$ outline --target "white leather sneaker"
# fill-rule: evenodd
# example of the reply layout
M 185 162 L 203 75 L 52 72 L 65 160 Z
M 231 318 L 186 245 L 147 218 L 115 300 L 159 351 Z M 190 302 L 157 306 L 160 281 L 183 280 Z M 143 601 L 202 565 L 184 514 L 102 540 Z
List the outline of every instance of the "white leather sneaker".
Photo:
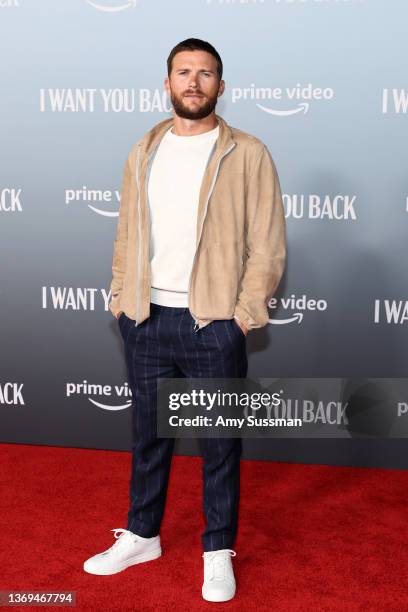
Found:
M 150 538 L 144 538 L 125 529 L 120 528 L 112 529 L 117 540 L 109 549 L 90 558 L 84 562 L 83 568 L 85 572 L 98 575 L 108 575 L 115 574 L 122 571 L 132 565 L 155 559 L 161 556 L 160 535 Z
M 228 601 L 234 597 L 236 589 L 236 585 L 231 558 L 237 555 L 235 551 L 228 549 L 222 549 L 203 553 L 204 563 L 204 580 L 202 588 L 202 595 L 205 600 L 213 602 L 217 602 Z

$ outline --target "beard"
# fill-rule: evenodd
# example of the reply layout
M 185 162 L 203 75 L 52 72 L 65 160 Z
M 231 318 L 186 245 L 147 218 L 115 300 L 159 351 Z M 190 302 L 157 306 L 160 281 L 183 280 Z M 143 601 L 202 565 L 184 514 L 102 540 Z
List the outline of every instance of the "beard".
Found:
M 218 98 L 217 92 L 214 96 L 205 98 L 205 103 L 195 109 L 192 109 L 185 104 L 183 100 L 185 95 L 178 97 L 171 92 L 171 101 L 175 112 L 179 117 L 192 120 L 203 119 L 212 113 L 216 106 Z M 198 95 L 204 95 L 200 92 L 197 92 Z

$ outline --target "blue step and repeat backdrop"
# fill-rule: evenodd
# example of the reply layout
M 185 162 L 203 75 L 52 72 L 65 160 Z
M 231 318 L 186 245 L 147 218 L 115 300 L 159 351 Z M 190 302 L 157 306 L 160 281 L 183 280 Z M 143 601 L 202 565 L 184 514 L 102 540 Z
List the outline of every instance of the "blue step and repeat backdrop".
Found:
M 408 294 L 408 207 L 407 140 L 408 85 L 406 73 L 408 4 L 403 0 L 173 0 L 0 0 L 1 88 L 1 164 L 0 168 L 1 310 L 0 441 L 119 450 L 131 450 L 131 404 L 120 333 L 108 307 L 112 257 L 124 165 L 131 146 L 155 124 L 171 114 L 171 105 L 163 86 L 167 57 L 173 45 L 190 36 L 210 41 L 223 58 L 226 89 L 216 108 L 227 122 L 262 139 L 271 152 L 280 176 L 287 222 L 288 258 L 284 277 L 270 305 L 270 324 L 248 335 L 249 377 L 272 378 L 335 378 L 357 391 L 348 406 L 346 395 L 320 401 L 318 395 L 296 399 L 296 414 L 312 425 L 313 436 L 244 440 L 244 457 L 269 460 L 407 468 L 408 396 L 407 388 Z M 177 454 L 199 454 L 196 439 L 177 440 Z M 281 405 L 282 414 L 291 412 L 293 401 Z

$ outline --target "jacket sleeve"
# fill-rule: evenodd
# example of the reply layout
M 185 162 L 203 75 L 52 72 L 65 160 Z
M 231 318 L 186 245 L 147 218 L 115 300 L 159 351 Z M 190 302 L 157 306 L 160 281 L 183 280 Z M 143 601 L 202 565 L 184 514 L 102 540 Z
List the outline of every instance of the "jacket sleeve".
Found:
M 128 216 L 130 193 L 131 174 L 129 156 L 125 164 L 123 175 L 119 214 L 113 250 L 112 271 L 112 279 L 110 287 L 111 293 L 111 300 L 109 304 L 109 309 L 116 318 L 120 311 L 120 301 L 126 267 L 128 232 Z
M 286 226 L 280 184 L 275 164 L 266 146 L 262 145 L 261 150 L 258 155 L 248 181 L 246 199 L 245 256 L 243 271 L 238 292 L 238 296 L 233 317 L 243 322 L 248 329 L 263 327 L 268 323 L 269 317 L 267 304 L 279 285 L 284 269 L 286 257 Z

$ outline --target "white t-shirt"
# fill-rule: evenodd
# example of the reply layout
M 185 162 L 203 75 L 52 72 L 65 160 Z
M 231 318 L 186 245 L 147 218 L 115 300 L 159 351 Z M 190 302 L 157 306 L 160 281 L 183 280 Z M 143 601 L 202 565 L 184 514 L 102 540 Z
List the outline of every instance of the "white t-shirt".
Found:
M 219 125 L 215 128 L 199 135 L 187 136 L 176 135 L 169 129 L 162 139 L 153 160 L 148 181 L 148 196 L 151 227 L 150 258 L 151 272 L 151 302 L 165 306 L 188 307 L 188 285 L 196 246 L 197 214 L 202 179 L 211 150 L 219 134 Z

